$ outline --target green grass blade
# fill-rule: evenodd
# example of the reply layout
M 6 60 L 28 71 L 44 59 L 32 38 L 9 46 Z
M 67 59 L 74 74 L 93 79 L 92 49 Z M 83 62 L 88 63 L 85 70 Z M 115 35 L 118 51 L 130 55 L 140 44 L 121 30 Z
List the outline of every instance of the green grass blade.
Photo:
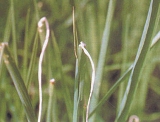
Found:
M 26 79 L 26 83 L 27 84 L 26 87 L 27 85 L 27 89 L 30 84 L 33 72 L 34 66 L 35 68 L 35 63 L 37 51 L 38 45 L 38 32 L 37 32 L 34 40 L 33 47 L 33 48 L 30 61 L 29 66 L 29 67 Z
M 54 99 L 53 101 L 54 97 L 54 85 L 55 79 L 51 79 L 50 81 L 49 88 L 49 100 L 48 104 L 47 117 L 46 122 L 52 122 L 52 113 L 53 103 Z M 54 112 L 54 114 L 55 114 L 55 113 Z
M 54 35 L 53 30 L 51 33 L 51 37 L 53 42 L 51 43 L 53 43 L 53 47 L 55 56 L 54 57 L 56 61 L 57 66 L 59 70 L 58 72 L 59 72 L 61 77 L 60 81 L 61 80 L 60 82 L 63 95 L 65 103 L 67 110 L 68 117 L 71 122 L 72 118 L 72 112 L 73 108 L 72 106 L 71 97 L 69 93 L 69 89 L 67 87 L 67 83 L 66 85 L 64 74 L 62 68 L 63 67 L 61 58 L 61 54 L 57 43 Z
M 146 22 L 142 36 L 139 47 L 135 61 L 133 67 L 129 80 L 127 88 L 125 93 L 120 107 L 121 107 L 119 113 L 118 112 L 118 117 L 116 118 L 116 122 L 121 122 L 126 121 L 129 114 L 130 109 L 132 101 L 134 96 L 139 82 L 139 78 L 144 62 L 151 43 L 153 30 L 157 14 L 157 12 L 159 5 L 160 0 L 152 0 L 150 5 L 148 14 Z
M 78 98 L 78 86 L 79 76 L 78 65 L 79 63 L 77 62 L 79 62 L 77 58 L 76 60 L 76 64 L 75 73 L 75 77 L 74 90 L 74 101 L 73 114 L 73 122 L 77 122 L 78 120 L 78 103 L 79 105 Z
M 90 117 L 104 104 L 108 99 L 115 91 L 118 87 L 126 78 L 127 77 L 129 76 L 133 67 L 131 66 L 121 77 L 120 79 L 119 77 L 119 79 L 110 89 L 105 96 L 101 99 L 97 105 L 90 114 L 89 117 Z
M 28 69 L 27 71 L 28 67 L 27 68 L 28 60 L 28 56 L 29 42 L 28 40 L 30 40 L 29 37 L 28 32 L 29 32 L 28 28 L 29 30 L 29 22 L 30 12 L 30 8 L 27 13 L 26 21 L 25 30 L 25 35 L 24 44 L 23 59 L 23 65 L 22 63 L 23 67 L 23 79 L 26 79 L 27 75 L 26 76 Z M 25 81 L 26 83 L 26 80 Z
M 24 108 L 28 121 L 33 122 L 37 121 L 36 120 L 35 114 L 33 109 L 32 106 L 31 101 L 28 94 L 26 87 L 19 71 L 10 52 L 6 43 L 2 43 L 1 46 L 4 50 L 4 52 L 3 56 L 4 62 L 10 75 L 12 79 L 18 94 Z
M 4 34 L 3 42 L 9 42 L 9 40 L 11 31 L 10 27 L 11 29 L 11 9 L 10 7 L 7 18 L 6 25 L 5 29 Z
M 122 76 L 127 67 L 126 66 L 128 59 L 127 60 L 128 56 L 128 51 L 129 47 L 128 49 L 129 41 L 128 42 L 129 38 L 129 36 L 128 38 L 129 32 L 130 17 L 130 15 L 127 15 L 127 16 L 124 21 L 123 24 L 124 28 L 122 34 L 123 34 L 122 37 L 123 42 L 122 43 L 122 52 L 123 52 L 122 56 L 123 56 L 122 60 L 122 64 L 121 68 Z M 118 101 L 117 104 L 118 102 L 117 106 L 118 104 L 117 109 L 118 110 L 120 103 L 123 97 L 124 91 L 125 93 L 126 82 L 124 83 L 122 83 L 119 88 L 118 93 Z M 126 12 L 125 14 L 127 14 Z
M 11 14 L 12 12 L 11 17 L 11 21 L 12 31 L 13 45 L 13 53 L 16 64 L 18 64 L 17 50 L 17 43 L 16 30 L 15 16 L 14 13 L 14 0 L 11 0 Z
M 106 57 L 106 53 L 108 45 L 110 33 L 111 25 L 111 23 L 113 16 L 115 5 L 115 0 L 110 0 L 109 5 L 106 21 L 105 28 L 103 34 L 102 42 L 101 47 L 98 63 L 97 69 L 96 71 L 95 82 L 93 92 L 93 97 L 91 98 L 90 111 L 91 112 L 93 110 L 97 103 L 98 99 L 99 93 L 101 82 L 103 71 L 104 66 Z M 93 122 L 95 118 L 95 116 L 92 116 L 89 120 L 89 122 Z
M 38 7 L 36 0 L 33 0 L 34 7 L 35 11 L 36 21 L 38 22 L 40 18 L 39 16 Z

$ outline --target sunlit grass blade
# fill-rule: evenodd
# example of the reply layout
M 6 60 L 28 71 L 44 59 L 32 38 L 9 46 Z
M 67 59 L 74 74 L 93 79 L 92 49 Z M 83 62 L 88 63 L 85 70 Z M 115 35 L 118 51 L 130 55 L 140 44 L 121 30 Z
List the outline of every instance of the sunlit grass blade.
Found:
M 21 75 L 15 63 L 14 59 L 13 59 L 11 54 L 8 48 L 8 45 L 5 43 L 1 43 L 1 48 L 4 48 L 4 52 L 3 56 L 4 62 L 10 75 L 12 79 L 18 94 L 24 108 L 28 121 L 33 122 L 37 121 L 36 120 L 36 117 L 34 111 L 32 107 L 31 101 L 28 94 L 27 90 Z
M 79 78 L 78 65 L 78 59 L 76 59 L 76 64 L 75 73 L 75 77 L 74 90 L 74 103 L 73 116 L 73 122 L 77 122 L 78 120 L 78 104 L 79 106 L 78 97 L 78 84 Z
M 78 86 L 80 78 L 79 80 L 79 67 L 80 59 L 79 59 L 81 56 L 81 52 L 83 51 L 79 51 L 79 53 L 77 53 L 78 49 L 77 48 L 78 42 L 76 32 L 75 22 L 75 18 L 74 7 L 73 9 L 73 29 L 74 43 L 74 50 L 76 61 L 76 62 L 75 66 L 76 64 L 75 69 L 75 75 L 74 90 L 74 98 L 73 113 L 73 122 L 78 122 L 78 107 L 79 103 L 78 99 L 79 97 L 79 93 L 78 95 L 79 91 Z
M 160 38 L 160 33 L 159 31 L 153 39 L 150 47 L 152 48 L 159 40 Z
M 100 52 L 97 68 L 96 72 L 95 81 L 93 92 L 93 95 L 91 99 L 90 110 L 89 110 L 90 112 L 89 113 L 94 109 L 97 103 L 100 89 L 102 76 L 103 72 L 104 64 L 105 64 L 106 54 L 108 46 L 109 39 L 111 26 L 112 22 L 113 15 L 115 6 L 115 0 L 110 0 L 109 3 L 107 16 L 104 30 L 102 40 Z M 89 122 L 93 122 L 95 118 L 95 116 L 92 116 L 89 120 Z
M 91 99 L 93 92 L 94 83 L 95 79 L 95 68 L 94 63 L 89 53 L 85 48 L 85 45 L 82 41 L 79 46 L 80 47 L 81 47 L 85 54 L 89 59 L 92 69 L 92 73 L 91 77 L 92 75 L 91 79 L 90 92 L 87 106 L 86 115 L 86 122 L 88 122 L 89 117 L 87 116 L 89 116 L 89 112 Z
M 39 35 L 44 34 L 41 32 L 43 32 L 42 28 L 44 22 L 45 23 L 46 29 L 46 33 L 45 38 L 40 41 L 44 41 L 43 44 L 42 49 L 40 55 L 38 67 L 38 75 L 39 89 L 39 107 L 38 122 L 42 121 L 41 120 L 42 110 L 42 104 L 43 106 L 42 101 L 43 101 L 42 94 L 42 63 L 45 51 L 48 44 L 50 33 L 49 24 L 47 19 L 45 18 L 47 17 L 43 17 L 43 19 L 42 17 L 38 23 Z
M 118 115 L 116 119 L 116 122 L 121 122 L 126 121 L 129 114 L 130 109 L 132 101 L 134 97 L 139 81 L 139 79 L 144 62 L 147 55 L 148 50 L 149 50 L 152 38 L 153 29 L 155 22 L 157 14 L 157 12 L 159 5 L 159 1 L 157 0 L 152 0 L 150 5 L 148 14 L 146 22 L 142 36 L 139 47 L 136 57 L 133 67 L 128 83 L 124 96 L 122 101 Z
M 127 67 L 127 64 L 126 66 L 128 59 L 127 60 L 128 55 L 128 51 L 129 47 L 128 48 L 129 43 L 128 39 L 129 41 L 129 29 L 130 19 L 130 15 L 126 15 L 128 16 L 124 19 L 126 19 L 123 23 L 124 28 L 123 31 L 122 35 L 123 33 L 122 38 L 123 41 L 122 46 L 122 53 L 123 51 L 122 56 L 123 56 L 122 61 L 121 72 L 123 73 L 121 74 L 122 76 Z M 118 92 L 118 96 L 117 109 L 118 110 L 120 103 L 123 97 L 124 91 L 125 93 L 126 82 L 125 82 L 121 84 L 120 85 Z

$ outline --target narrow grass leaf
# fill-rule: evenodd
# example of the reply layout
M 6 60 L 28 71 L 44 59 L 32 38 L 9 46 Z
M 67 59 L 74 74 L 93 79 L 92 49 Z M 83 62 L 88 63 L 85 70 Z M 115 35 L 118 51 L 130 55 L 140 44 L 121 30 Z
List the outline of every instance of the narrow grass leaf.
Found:
M 8 48 L 8 45 L 6 43 L 2 43 L 1 46 L 2 47 L 4 48 L 4 52 L 3 56 L 4 62 L 10 75 L 12 79 L 16 89 L 18 93 L 20 99 L 24 108 L 28 121 L 33 122 L 37 121 L 36 120 L 35 114 L 33 109 L 32 106 L 31 101 L 28 94 L 26 87 L 19 71 L 13 58 L 12 57 L 12 56 Z
M 33 0 L 33 3 L 35 10 L 36 21 L 38 22 L 40 18 L 39 16 L 38 7 L 36 0 Z
M 33 72 L 34 66 L 35 68 L 35 63 L 37 51 L 38 45 L 38 32 L 36 32 L 36 34 L 33 45 L 33 48 L 30 61 L 27 75 L 26 80 L 26 82 L 27 86 L 26 84 L 27 88 L 28 88 L 30 84 Z
M 17 51 L 17 43 L 16 30 L 15 16 L 14 9 L 14 0 L 11 0 L 11 14 L 12 12 L 11 17 L 11 21 L 12 31 L 13 45 L 13 51 L 14 57 L 16 64 L 18 64 L 18 60 Z
M 74 8 L 73 6 L 73 30 L 74 44 L 74 51 L 76 59 L 75 74 L 74 90 L 74 99 L 73 114 L 73 122 L 78 122 L 78 107 L 79 103 L 78 98 L 79 96 L 78 91 L 79 89 L 78 90 L 79 76 L 79 60 L 81 59 L 79 59 L 81 55 L 81 53 L 77 53 L 78 49 L 77 50 L 78 40 L 76 39 L 76 37 L 77 39 L 76 34 L 75 19 Z
M 26 80 L 27 74 L 26 76 L 27 72 L 28 66 L 27 68 L 28 60 L 28 56 L 29 42 L 28 40 L 30 40 L 29 37 L 28 33 L 29 29 L 29 23 L 30 9 L 29 9 L 27 13 L 26 21 L 25 30 L 25 35 L 24 44 L 23 59 L 23 78 L 25 81 L 26 84 Z
M 100 53 L 98 63 L 97 69 L 96 71 L 95 82 L 93 90 L 93 95 L 92 95 L 93 97 L 91 99 L 90 110 L 89 110 L 90 112 L 89 113 L 94 109 L 97 103 L 100 89 L 102 76 L 103 72 L 103 70 L 105 62 L 106 57 L 106 53 L 108 46 L 109 39 L 111 26 L 112 22 L 113 15 L 115 6 L 115 0 L 110 0 L 109 3 L 107 16 L 104 30 L 102 40 Z M 96 116 L 92 116 L 89 121 L 92 122 L 94 121 L 95 117 Z
M 139 77 L 145 60 L 147 53 L 149 49 L 152 38 L 153 29 L 156 18 L 157 12 L 159 5 L 159 0 L 152 0 L 150 5 L 148 14 L 146 22 L 143 33 L 141 39 L 138 51 L 136 57 L 133 67 L 128 83 L 123 99 L 120 108 L 120 110 L 116 119 L 116 122 L 121 122 L 126 121 L 129 113 L 133 97 L 134 97 L 139 81 Z
M 53 103 L 53 98 L 54 100 L 53 95 L 54 97 L 53 93 L 54 95 L 54 87 L 55 79 L 51 79 L 49 85 L 49 99 L 47 113 L 47 118 L 46 122 L 52 122 L 52 114 L 56 114 L 54 113 L 52 113 Z
M 3 42 L 9 42 L 9 40 L 11 32 L 11 6 L 10 9 L 9 9 L 6 23 L 4 34 Z

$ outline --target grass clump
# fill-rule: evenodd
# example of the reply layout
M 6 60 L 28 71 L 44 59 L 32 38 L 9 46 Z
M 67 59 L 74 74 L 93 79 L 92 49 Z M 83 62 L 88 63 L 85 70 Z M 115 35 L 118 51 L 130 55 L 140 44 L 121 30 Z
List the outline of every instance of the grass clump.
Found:
M 3 98 L 0 102 L 1 109 L 0 110 L 0 121 L 41 121 L 53 122 L 66 121 L 80 122 L 113 121 L 117 122 L 138 120 L 136 121 L 159 121 L 160 109 L 158 105 L 159 97 L 159 56 L 159 12 L 159 0 L 142 1 L 134 0 L 129 1 L 125 0 L 115 1 L 117 0 L 97 1 L 86 0 L 82 1 L 56 1 L 52 0 L 32 1 L 26 1 L 20 2 L 12 0 L 8 1 L 2 0 L 1 8 L 5 9 L 8 12 L 0 11 L 3 17 L 0 28 L 5 31 L 0 31 L 4 37 L 1 36 L 0 55 L 0 93 Z M 43 32 L 39 32 L 38 23 L 41 17 L 45 17 L 49 23 L 42 27 Z M 44 53 L 44 40 L 48 43 Z M 42 56 L 41 49 L 44 54 Z M 49 82 L 54 80 L 54 83 Z

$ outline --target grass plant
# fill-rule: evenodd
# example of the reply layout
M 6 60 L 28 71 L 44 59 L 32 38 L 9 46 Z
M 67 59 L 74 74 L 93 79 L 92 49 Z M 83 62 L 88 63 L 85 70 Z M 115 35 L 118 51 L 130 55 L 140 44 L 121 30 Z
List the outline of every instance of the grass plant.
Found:
M 82 0 L 84 1 L 72 0 L 58 1 L 54 0 L 30 1 L 2 0 L 0 7 L 1 19 L 0 28 L 1 32 L 0 53 L 0 93 L 1 97 L 0 104 L 0 121 L 5 122 L 29 121 L 32 122 L 93 122 L 129 122 L 133 121 L 150 122 L 160 121 L 160 108 L 158 104 L 160 102 L 159 81 L 160 64 L 159 55 L 160 47 L 159 43 L 160 35 L 160 20 L 159 16 L 160 10 L 160 4 L 159 0 L 141 0 L 141 3 L 137 0 L 104 0 Z M 48 20 L 45 26 L 41 26 L 39 22 L 41 18 Z M 41 32 L 40 28 L 44 31 Z

